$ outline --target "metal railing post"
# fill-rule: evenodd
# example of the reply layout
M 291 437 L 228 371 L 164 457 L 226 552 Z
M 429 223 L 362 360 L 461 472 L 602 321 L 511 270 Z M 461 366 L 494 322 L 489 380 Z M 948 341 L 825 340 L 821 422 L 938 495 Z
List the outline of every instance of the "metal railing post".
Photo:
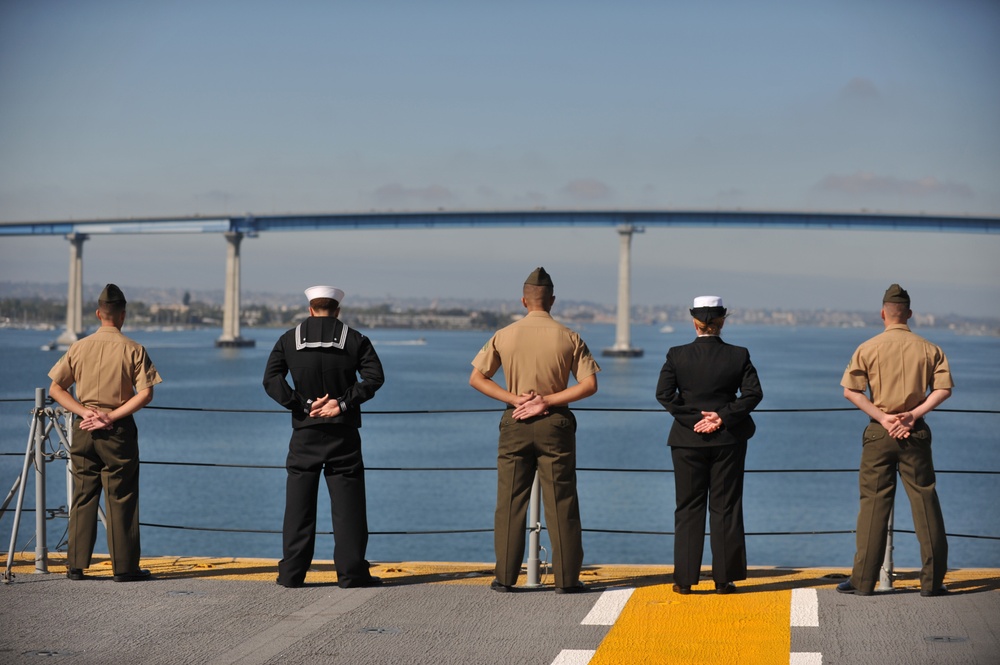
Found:
M 880 577 L 877 591 L 885 592 L 893 590 L 893 576 L 894 572 L 893 561 L 893 539 L 894 517 L 894 509 L 892 509 L 889 515 L 886 546 L 883 563 L 880 572 Z
M 35 502 L 36 532 L 35 573 L 48 573 L 47 560 L 46 515 L 45 516 L 46 500 L 45 466 L 44 451 L 45 427 L 39 426 L 35 429 L 34 452 L 34 459 L 36 479 L 36 498 Z M 41 388 L 36 388 L 35 395 L 35 413 L 40 425 L 44 424 L 45 390 Z
M 540 483 L 538 473 L 536 469 L 531 490 L 529 502 L 529 533 L 527 567 L 527 580 L 526 587 L 541 587 L 540 576 L 540 533 L 541 529 L 540 490 Z
M 66 451 L 65 462 L 66 500 L 66 516 L 68 526 L 71 519 L 74 494 L 74 475 L 72 465 L 71 453 L 73 434 L 73 429 L 72 425 L 73 417 L 73 413 L 67 412 L 64 418 L 67 438 L 65 442 L 65 447 Z M 103 519 L 102 513 L 99 512 L 99 516 Z
M 3 574 L 4 583 L 9 584 L 14 580 L 12 571 L 21 515 L 23 510 L 24 496 L 35 444 L 36 430 L 39 424 L 37 409 L 33 413 L 21 473 L 11 489 L 10 493 L 1 507 L 5 510 L 11 498 L 17 493 L 14 516 L 5 570 Z

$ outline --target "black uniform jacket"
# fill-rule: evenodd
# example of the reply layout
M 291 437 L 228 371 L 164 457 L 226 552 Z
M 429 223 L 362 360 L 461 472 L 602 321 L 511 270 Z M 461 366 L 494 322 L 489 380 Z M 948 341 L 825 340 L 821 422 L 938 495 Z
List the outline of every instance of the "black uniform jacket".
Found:
M 668 438 L 669 446 L 686 447 L 729 445 L 747 441 L 755 433 L 755 425 L 750 414 L 763 398 L 757 372 L 750 360 L 749 351 L 745 348 L 728 344 L 717 336 L 703 336 L 688 344 L 670 348 L 660 373 L 656 393 L 657 400 L 675 417 Z M 718 412 L 724 426 L 709 435 L 694 432 L 693 427 L 702 418 L 701 411 Z
M 360 404 L 372 398 L 384 382 L 383 368 L 370 340 L 334 317 L 309 317 L 298 326 L 286 332 L 278 339 L 268 359 L 263 380 L 264 389 L 271 398 L 291 411 L 294 429 L 320 424 L 345 424 L 355 427 L 361 427 Z M 309 402 L 326 395 L 346 403 L 346 411 L 335 418 L 309 418 Z M 291 373 L 294 389 L 286 380 L 287 373 Z

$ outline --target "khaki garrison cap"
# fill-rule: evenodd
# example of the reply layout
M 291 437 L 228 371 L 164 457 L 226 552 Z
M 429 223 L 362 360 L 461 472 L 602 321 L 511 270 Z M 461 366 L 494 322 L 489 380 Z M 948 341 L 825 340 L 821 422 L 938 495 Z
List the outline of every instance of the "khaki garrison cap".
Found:
M 883 303 L 900 303 L 909 306 L 910 304 L 910 298 L 907 291 L 899 285 L 894 283 L 886 291 L 883 298 Z
M 549 287 L 555 287 L 550 276 L 543 267 L 538 267 L 527 278 L 523 284 L 527 285 Z
M 98 299 L 99 304 L 120 304 L 124 305 L 127 302 L 123 293 L 119 287 L 112 283 L 108 283 L 102 291 Z

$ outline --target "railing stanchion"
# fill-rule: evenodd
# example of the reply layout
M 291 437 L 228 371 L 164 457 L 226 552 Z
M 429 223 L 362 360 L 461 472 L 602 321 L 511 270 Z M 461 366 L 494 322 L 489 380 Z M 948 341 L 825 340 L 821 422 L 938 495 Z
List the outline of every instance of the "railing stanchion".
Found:
M 4 584 L 10 584 L 13 580 L 12 570 L 17 541 L 17 538 L 23 506 L 26 485 L 33 456 L 34 447 L 36 443 L 36 431 L 40 423 L 40 418 L 37 407 L 32 413 L 32 417 L 21 474 L 15 482 L 2 506 L 2 510 L 6 510 L 8 503 L 17 491 L 14 518 L 6 564 L 3 575 Z
M 48 573 L 47 560 L 46 517 L 45 513 L 46 503 L 46 483 L 45 472 L 44 443 L 46 434 L 44 425 L 45 392 L 44 388 L 35 388 L 35 417 L 38 421 L 38 425 L 35 429 L 34 452 L 34 457 L 36 481 L 35 485 L 36 489 L 35 511 L 36 525 L 35 573 Z
M 893 591 L 893 577 L 894 573 L 893 558 L 893 540 L 894 518 L 894 509 L 892 509 L 889 514 L 886 546 L 883 563 L 880 572 L 880 578 L 877 590 L 882 592 Z
M 526 587 L 541 587 L 540 576 L 540 533 L 541 529 L 540 490 L 540 483 L 538 474 L 536 470 L 531 490 L 529 504 L 529 533 L 527 567 L 527 580 Z

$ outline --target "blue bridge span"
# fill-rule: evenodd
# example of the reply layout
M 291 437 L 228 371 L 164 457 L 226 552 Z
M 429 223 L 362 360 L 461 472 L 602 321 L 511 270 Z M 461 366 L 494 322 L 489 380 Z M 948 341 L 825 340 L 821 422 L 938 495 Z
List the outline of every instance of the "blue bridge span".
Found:
M 130 234 L 218 233 L 227 240 L 226 278 L 222 336 L 215 342 L 221 346 L 249 346 L 254 342 L 240 336 L 240 242 L 264 232 L 366 229 L 512 227 L 604 226 L 616 228 L 620 241 L 616 341 L 604 354 L 614 356 L 639 356 L 643 352 L 630 344 L 630 251 L 632 235 L 648 226 L 675 227 L 720 227 L 919 231 L 957 233 L 1000 233 L 1000 217 L 866 213 L 647 210 L 565 211 L 554 210 L 521 211 L 440 211 L 218 216 L 198 216 L 162 218 L 101 219 L 35 222 L 0 223 L 0 235 L 63 235 L 70 241 L 70 264 L 66 328 L 54 345 L 65 347 L 84 333 L 82 310 L 82 243 L 91 236 Z
M 596 211 L 531 210 L 527 211 L 459 211 L 387 212 L 220 216 L 201 216 L 0 223 L 0 235 L 35 235 L 177 233 L 241 233 L 248 236 L 267 231 L 285 231 L 363 229 L 528 226 L 647 226 L 851 229 L 992 233 L 1000 233 L 1000 217 L 959 216 L 868 213 L 729 211 L 644 211 L 618 210 Z

